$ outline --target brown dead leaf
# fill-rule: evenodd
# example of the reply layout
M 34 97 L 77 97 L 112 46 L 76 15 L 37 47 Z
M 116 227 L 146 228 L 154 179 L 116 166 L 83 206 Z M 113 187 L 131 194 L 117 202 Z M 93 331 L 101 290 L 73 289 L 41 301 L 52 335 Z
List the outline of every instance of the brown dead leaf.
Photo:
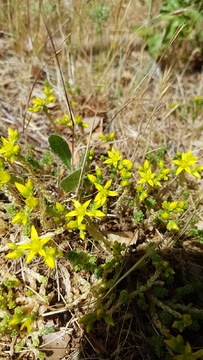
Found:
M 113 242 L 116 241 L 122 244 L 124 243 L 128 246 L 134 244 L 136 244 L 137 240 L 137 237 L 138 233 L 126 232 L 117 232 L 113 233 L 109 233 L 107 234 L 107 238 L 108 240 Z
M 85 134 L 89 134 L 92 128 L 93 133 L 98 127 L 103 129 L 103 119 L 101 117 L 97 116 L 93 116 L 91 117 L 87 117 L 83 118 L 83 123 L 88 124 L 88 127 L 86 128 L 84 128 Z
M 65 332 L 64 330 L 61 330 L 54 333 L 46 334 L 48 335 L 43 335 L 42 338 L 43 343 L 40 349 L 46 353 L 46 359 L 49 360 L 59 360 L 63 358 L 66 354 L 68 343 L 69 343 L 71 339 L 70 335 Z

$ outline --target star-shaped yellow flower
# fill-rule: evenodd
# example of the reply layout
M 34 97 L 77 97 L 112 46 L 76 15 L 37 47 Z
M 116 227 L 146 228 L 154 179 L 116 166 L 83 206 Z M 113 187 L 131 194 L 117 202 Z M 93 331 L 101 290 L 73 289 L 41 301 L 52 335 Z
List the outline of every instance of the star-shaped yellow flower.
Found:
M 95 186 L 99 192 L 98 193 L 95 198 L 94 203 L 95 201 L 96 206 L 100 207 L 100 206 L 104 205 L 104 204 L 109 196 L 117 196 L 119 195 L 115 192 L 107 189 L 111 186 L 112 180 L 111 178 L 110 180 L 108 180 L 106 184 L 103 186 L 97 183 L 94 183 Z
M 152 173 L 152 170 L 149 164 L 148 160 L 145 160 L 144 165 L 142 166 L 138 166 L 138 171 L 141 178 L 138 182 L 138 184 L 141 184 L 147 182 L 150 186 L 154 186 L 154 180 L 153 180 L 156 174 Z
M 117 152 L 112 146 L 112 150 L 110 151 L 108 151 L 108 156 L 109 158 L 103 162 L 105 163 L 103 164 L 113 164 L 113 165 L 116 169 L 118 165 L 118 162 L 122 159 L 122 155 L 121 157 L 119 150 Z
M 182 153 L 180 158 L 178 159 L 172 160 L 178 167 L 176 171 L 176 175 L 178 175 L 184 170 L 189 173 L 191 174 L 192 172 L 191 166 L 193 168 L 197 161 L 197 157 L 192 154 L 190 150 L 189 149 L 187 153 Z
M 78 224 L 80 225 L 86 215 L 90 217 L 97 217 L 106 216 L 101 211 L 93 209 L 95 210 L 93 211 L 88 211 L 87 209 L 91 201 L 91 200 L 86 201 L 84 204 L 82 204 L 76 200 L 75 199 L 71 200 L 73 201 L 76 209 L 67 213 L 66 216 L 67 217 L 77 217 Z
M 34 257 L 34 256 L 38 254 L 44 257 L 44 258 L 46 257 L 46 253 L 44 247 L 45 244 L 49 241 L 50 241 L 51 237 L 45 238 L 47 237 L 39 237 L 37 231 L 33 225 L 31 228 L 31 241 L 27 243 L 22 244 L 18 246 L 18 249 L 23 250 L 28 250 L 29 252 L 26 259 L 26 263 L 29 263 Z
M 9 243 L 7 244 L 13 251 L 7 255 L 6 256 L 7 258 L 12 259 L 16 259 L 27 253 L 28 253 L 26 260 L 26 263 L 28 263 L 33 259 L 35 255 L 39 254 L 43 257 L 45 262 L 49 267 L 54 268 L 55 268 L 55 259 L 59 254 L 60 256 L 60 251 L 52 247 L 44 247 L 47 242 L 50 241 L 51 237 L 39 237 L 37 231 L 33 225 L 32 224 L 31 231 L 31 240 L 28 242 L 21 244 L 17 244 Z
M 81 224 L 83 220 L 86 215 L 88 216 L 92 216 L 91 212 L 87 210 L 88 207 L 91 201 L 91 200 L 86 201 L 84 204 L 82 204 L 76 200 L 74 199 L 72 200 L 75 206 L 75 210 L 71 211 L 66 214 L 66 217 L 72 217 L 76 216 L 78 220 L 78 224 Z

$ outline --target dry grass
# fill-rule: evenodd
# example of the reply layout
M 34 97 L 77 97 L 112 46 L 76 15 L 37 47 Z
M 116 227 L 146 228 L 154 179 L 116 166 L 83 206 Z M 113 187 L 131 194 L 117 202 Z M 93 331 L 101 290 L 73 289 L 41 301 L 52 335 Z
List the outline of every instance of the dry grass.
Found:
M 177 101 L 185 104 L 192 98 L 203 93 L 203 78 L 201 73 L 188 74 L 169 68 L 161 69 L 149 55 L 143 42 L 133 30 L 133 25 L 144 26 L 159 13 L 160 1 L 152 6 L 131 0 L 105 1 L 111 9 L 108 19 L 100 25 L 93 21 L 95 8 L 94 1 L 68 0 L 20 1 L 1 0 L 0 5 L 0 65 L 0 85 L 1 89 L 0 104 L 1 121 L 0 126 L 1 135 L 6 135 L 8 126 L 18 129 L 21 134 L 21 141 L 24 146 L 33 145 L 40 155 L 47 146 L 47 137 L 53 130 L 51 123 L 41 115 L 30 116 L 26 110 L 29 98 L 33 95 L 40 95 L 43 88 L 43 82 L 46 78 L 54 88 L 58 101 L 53 111 L 54 117 L 60 117 L 62 111 L 67 113 L 67 105 L 63 84 L 51 41 L 46 30 L 46 25 L 50 31 L 58 56 L 73 113 L 80 114 L 85 118 L 99 116 L 100 120 L 99 130 L 106 132 L 116 131 L 115 147 L 121 149 L 123 155 L 132 160 L 136 166 L 142 162 L 147 152 L 166 146 L 171 157 L 179 150 L 192 149 L 196 156 L 202 157 L 202 136 L 201 117 L 195 120 L 179 121 L 171 114 L 170 103 Z M 90 283 L 88 277 L 73 272 L 65 260 L 61 262 L 55 274 L 43 268 L 40 262 L 34 263 L 31 270 L 23 264 L 14 265 L 6 262 L 2 258 L 0 262 L 2 278 L 9 272 L 19 274 L 27 285 L 44 295 L 49 294 L 52 299 L 52 303 L 43 316 L 43 321 L 53 324 L 63 329 L 65 334 L 69 334 L 68 347 L 60 358 L 65 359 L 155 359 L 145 334 L 145 326 L 136 308 L 133 317 L 127 321 L 125 316 L 129 316 L 128 312 L 122 315 L 121 327 L 111 328 L 98 325 L 88 339 L 77 319 L 94 303 L 89 292 Z M 14 343 L 6 344 L 7 338 L 0 341 L 3 351 L 0 355 L 2 359 L 34 359 L 27 347 L 20 356 L 12 353 Z M 49 278 L 48 288 L 39 287 L 35 279 L 40 273 Z M 96 146 L 98 141 L 97 128 L 93 132 L 91 146 Z M 172 255 L 182 261 L 182 266 L 186 267 L 187 255 Z M 10 230 L 8 226 L 2 234 L 3 247 Z M 63 310 L 64 304 L 69 304 L 71 309 L 68 315 Z M 51 360 L 58 360 L 56 348 L 53 357 L 46 357 Z M 66 240 L 65 235 L 61 240 L 61 248 L 65 247 Z M 71 142 L 71 134 L 60 131 Z M 8 219 L 4 215 L 3 226 L 7 226 Z M 58 316 L 57 305 L 63 308 Z M 43 303 L 37 306 L 43 311 Z M 4 214 L 3 206 L 0 214 Z

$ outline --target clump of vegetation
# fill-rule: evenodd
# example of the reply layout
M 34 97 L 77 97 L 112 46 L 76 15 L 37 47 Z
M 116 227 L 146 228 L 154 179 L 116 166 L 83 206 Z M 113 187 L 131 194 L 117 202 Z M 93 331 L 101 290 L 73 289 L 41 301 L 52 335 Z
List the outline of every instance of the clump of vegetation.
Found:
M 170 3 L 167 1 L 162 1 L 158 16 L 151 19 L 148 25 L 139 30 L 140 34 L 146 39 L 146 44 L 149 51 L 153 58 L 160 60 L 161 64 L 168 66 L 169 64 L 174 65 L 176 61 L 176 66 L 182 67 L 185 64 L 189 64 L 192 69 L 200 70 L 202 66 L 203 54 L 203 33 L 202 29 L 203 17 L 202 1 L 197 1 L 192 3 L 186 0 L 176 0 Z
M 167 149 L 163 148 L 153 154 L 149 152 L 143 164 L 134 169 L 132 161 L 126 158 L 111 144 L 116 134 L 101 135 L 101 141 L 108 143 L 107 151 L 100 156 L 96 155 L 93 150 L 87 148 L 85 153 L 81 152 L 77 167 L 73 162 L 73 152 L 64 138 L 57 134 L 50 135 L 48 139 L 51 150 L 61 160 L 64 176 L 58 187 L 55 172 L 55 160 L 50 166 L 55 197 L 46 186 L 46 171 L 40 165 L 42 159 L 34 158 L 29 160 L 19 144 L 19 134 L 16 129 L 8 128 L 8 138 L 1 136 L 1 189 L 12 202 L 13 212 L 11 223 L 15 227 L 19 223 L 20 239 L 6 244 L 6 258 L 12 260 L 25 259 L 27 265 L 37 257 L 41 257 L 47 267 L 54 269 L 60 258 L 65 257 L 72 263 L 74 271 L 84 271 L 95 278 L 90 290 L 95 301 L 94 310 L 81 317 L 80 322 L 85 325 L 86 331 L 90 332 L 98 321 L 103 321 L 108 325 L 114 326 L 118 320 L 117 314 L 130 306 L 138 306 L 140 312 L 148 310 L 151 321 L 162 337 L 162 348 L 166 344 L 173 351 L 182 355 L 185 351 L 192 354 L 191 345 L 184 347 L 182 335 L 178 335 L 177 340 L 183 346 L 176 346 L 176 332 L 183 333 L 196 322 L 196 327 L 202 327 L 202 311 L 196 302 L 181 304 L 185 294 L 190 295 L 190 301 L 196 292 L 197 283 L 186 282 L 182 289 L 177 280 L 178 274 L 167 259 L 168 255 L 164 255 L 165 244 L 170 243 L 170 251 L 192 236 L 198 243 L 199 239 L 195 225 L 198 221 L 197 210 L 199 205 L 190 182 L 200 179 L 203 166 L 198 164 L 198 158 L 191 151 L 179 152 L 171 159 L 167 156 Z M 28 333 L 32 332 L 36 313 L 27 311 L 16 303 L 12 287 L 5 283 L 1 291 L 2 314 L 6 312 L 1 322 L 2 333 L 19 334 L 23 330 Z M 114 227 L 136 231 L 140 234 L 135 264 L 132 264 L 130 238 L 128 246 L 120 240 L 111 242 L 105 234 L 108 229 L 108 222 L 111 217 L 116 220 Z M 50 118 L 47 105 L 55 100 L 52 87 L 45 85 L 43 98 L 33 98 L 29 112 L 42 112 Z M 75 238 L 72 250 L 68 250 L 68 243 L 62 251 L 59 238 L 65 233 Z M 74 127 L 66 113 L 62 117 L 64 126 Z M 92 249 L 92 244 L 101 248 L 105 255 L 105 259 Z M 82 130 L 85 126 L 81 119 L 75 122 Z M 63 198 L 59 199 L 60 187 L 64 192 Z M 196 359 L 203 350 L 193 353 Z M 76 249 L 79 240 L 80 250 Z M 171 319 L 165 321 L 166 315 Z M 153 334 L 151 332 L 153 348 Z

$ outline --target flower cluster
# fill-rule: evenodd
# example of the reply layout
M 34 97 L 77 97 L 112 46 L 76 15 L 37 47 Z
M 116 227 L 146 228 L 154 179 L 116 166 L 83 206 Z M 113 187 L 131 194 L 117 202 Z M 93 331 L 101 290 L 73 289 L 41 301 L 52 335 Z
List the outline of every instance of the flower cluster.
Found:
M 28 224 L 29 220 L 29 215 L 30 211 L 31 211 L 37 207 L 39 202 L 37 198 L 35 197 L 34 196 L 34 186 L 31 180 L 29 178 L 27 182 L 25 185 L 21 184 L 22 183 L 15 182 L 15 185 L 21 196 L 26 199 L 24 201 L 26 205 L 24 209 L 18 212 L 17 213 L 13 219 L 12 222 L 13 224 L 17 223 L 21 223 L 25 226 Z
M 126 159 L 121 159 L 119 163 L 118 168 L 120 174 L 121 180 L 121 186 L 124 187 L 128 186 L 130 183 L 129 179 L 133 176 L 132 175 L 133 164 L 130 160 Z
M 109 190 L 110 187 L 112 183 L 112 179 L 108 180 L 105 185 L 102 185 L 100 180 L 99 177 L 93 176 L 95 175 L 87 174 L 88 178 L 94 185 L 98 191 L 97 195 L 95 196 L 94 203 L 97 209 L 98 208 L 102 206 L 106 203 L 108 197 L 111 196 L 117 196 L 118 194 L 114 191 Z M 97 169 L 97 173 L 98 175 L 98 171 Z
M 60 118 L 56 119 L 56 123 L 60 125 L 65 125 L 63 126 L 71 127 L 72 125 L 72 123 L 70 115 L 66 114 L 65 114 Z
M 133 164 L 130 160 L 123 158 L 119 150 L 115 150 L 113 145 L 108 152 L 108 156 L 101 157 L 103 168 L 96 165 L 93 172 L 86 174 L 84 184 L 93 190 L 91 198 L 84 202 L 76 199 L 71 199 L 74 207 L 67 210 L 65 205 L 59 202 L 50 203 L 46 210 L 48 215 L 51 215 L 57 226 L 65 225 L 65 229 L 78 230 L 81 239 L 85 240 L 88 218 L 101 218 L 106 216 L 109 198 L 120 196 L 116 202 L 123 202 L 124 198 L 133 188 L 132 184 L 133 168 Z M 5 161 L 14 162 L 16 155 L 21 163 L 25 165 L 25 158 L 20 154 L 20 148 L 17 143 L 18 137 L 18 131 L 8 128 L 8 138 L 1 137 L 0 155 L 2 153 L 5 159 L 0 159 L 0 188 L 11 181 L 11 184 L 18 192 L 25 205 L 23 208 L 16 213 L 12 220 L 12 224 L 19 223 L 26 227 L 29 232 L 31 227 L 31 238 L 30 242 L 15 244 L 8 243 L 12 252 L 7 255 L 8 258 L 19 258 L 27 253 L 27 262 L 31 261 L 35 255 L 39 254 L 43 257 L 46 264 L 53 268 L 55 258 L 60 253 L 53 247 L 49 247 L 45 244 L 52 238 L 48 237 L 39 237 L 35 228 L 30 222 L 30 213 L 40 207 L 39 199 L 34 194 L 34 186 L 33 182 L 30 178 L 24 183 L 19 180 L 14 182 L 10 173 L 6 168 Z M 139 213 L 141 202 L 146 206 L 147 211 L 154 208 L 157 204 L 156 199 L 153 194 L 154 189 L 162 187 L 163 182 L 167 181 L 171 173 L 170 169 L 166 167 L 163 158 L 156 160 L 145 160 L 143 165 L 138 166 L 138 173 L 140 177 L 134 187 L 134 194 L 130 194 L 131 200 L 136 202 L 138 218 L 136 223 L 141 224 L 145 214 L 142 208 Z M 155 210 L 158 221 L 165 223 L 168 230 L 179 230 L 179 218 L 186 208 L 184 201 L 159 201 L 162 207 Z M 192 154 L 190 150 L 186 153 L 177 153 L 177 155 L 172 161 L 177 167 L 175 172 L 178 177 L 182 172 L 186 172 L 198 178 L 203 170 L 203 166 L 197 166 L 197 157 Z M 49 102 L 54 100 L 52 87 L 47 86 L 44 90 L 46 97 L 46 107 Z M 69 126 L 70 116 L 64 115 L 62 121 Z M 108 141 L 112 140 L 116 134 L 113 133 L 102 139 Z M 90 162 L 94 155 L 94 151 L 90 150 L 88 162 Z M 82 124 L 82 117 L 75 117 L 79 126 Z M 35 112 L 40 109 L 36 107 Z
M 144 164 L 139 166 L 138 167 L 138 172 L 141 178 L 138 182 L 136 189 L 137 194 L 140 201 L 143 201 L 148 195 L 149 185 L 151 188 L 156 187 L 160 187 L 162 186 L 161 182 L 163 181 L 167 181 L 168 180 L 168 176 L 170 173 L 170 169 L 165 167 L 164 161 L 160 160 L 157 164 L 157 171 L 155 172 L 152 171 L 152 168 L 148 160 L 145 160 Z
M 67 223 L 67 227 L 70 229 L 78 229 L 80 233 L 80 237 L 84 240 L 85 236 L 86 225 L 85 218 L 86 216 L 93 217 L 101 217 L 106 216 L 102 211 L 98 210 L 97 206 L 94 204 L 92 208 L 88 210 L 88 206 L 90 205 L 91 200 L 86 201 L 84 204 L 82 204 L 76 200 L 74 198 L 73 200 L 72 200 L 76 209 L 71 211 L 66 214 L 66 218 L 75 217 L 77 218 L 74 220 L 72 220 Z
M 7 139 L 2 136 L 1 139 L 2 145 L 1 143 L 0 150 L 0 154 L 3 154 L 4 156 L 5 161 L 7 161 L 14 162 L 15 158 L 20 152 L 20 147 L 17 143 L 17 142 L 19 135 L 17 130 L 13 130 L 10 128 L 8 128 L 8 137 Z
M 138 184 L 148 183 L 149 185 L 153 187 L 157 186 L 161 187 L 161 181 L 164 180 L 164 181 L 168 180 L 168 174 L 170 173 L 170 169 L 169 168 L 165 168 L 163 160 L 160 160 L 158 164 L 158 173 L 153 173 L 150 165 L 148 160 L 145 160 L 144 165 L 142 166 L 138 166 L 138 172 L 141 178 L 138 182 Z
M 51 86 L 47 84 L 44 88 L 44 93 L 45 97 L 41 98 L 42 97 L 35 97 L 32 101 L 32 107 L 29 107 L 28 109 L 29 111 L 34 113 L 38 113 L 42 111 L 47 112 L 47 108 L 49 104 L 53 102 L 55 100 L 55 96 L 53 94 L 54 90 Z
M 121 178 L 121 186 L 124 187 L 128 186 L 130 183 L 129 179 L 131 178 L 132 174 L 133 164 L 130 160 L 126 159 L 122 159 L 124 158 L 120 155 L 120 151 L 118 149 L 117 151 L 112 147 L 113 148 L 109 151 L 108 152 L 108 158 L 104 161 L 103 162 L 104 164 L 111 165 L 113 168 L 113 170 L 117 170 L 120 178 Z
M 184 201 L 171 201 L 173 202 L 164 201 L 162 204 L 162 209 L 158 211 L 158 218 L 159 220 L 167 223 L 167 224 L 166 228 L 169 230 L 174 230 L 178 231 L 179 230 L 178 223 L 179 218 L 179 214 L 183 213 L 186 208 Z
M 113 132 L 106 135 L 102 134 L 98 137 L 104 142 L 109 142 L 114 140 L 115 138 L 115 132 Z
M 64 114 L 60 119 L 56 119 L 56 123 L 61 124 L 59 125 L 64 125 L 68 127 L 72 127 L 73 125 L 72 120 L 70 115 L 66 114 Z M 75 115 L 74 118 L 75 124 L 79 126 L 77 127 L 83 128 L 87 128 L 89 126 L 88 124 L 83 122 L 83 120 L 82 116 L 78 115 Z

